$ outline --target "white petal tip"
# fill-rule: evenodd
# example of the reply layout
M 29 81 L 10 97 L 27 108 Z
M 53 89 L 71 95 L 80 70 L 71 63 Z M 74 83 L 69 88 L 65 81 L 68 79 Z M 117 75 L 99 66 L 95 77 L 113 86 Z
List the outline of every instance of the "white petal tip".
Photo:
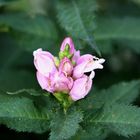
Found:
M 95 76 L 95 72 L 93 70 L 89 76 L 89 80 L 90 78 L 92 80 Z
M 38 52 L 42 51 L 42 48 L 40 48 L 34 51 L 33 52 L 33 56 L 35 56 Z
M 102 64 L 103 63 L 105 62 L 105 59 L 102 58 L 97 61 Z

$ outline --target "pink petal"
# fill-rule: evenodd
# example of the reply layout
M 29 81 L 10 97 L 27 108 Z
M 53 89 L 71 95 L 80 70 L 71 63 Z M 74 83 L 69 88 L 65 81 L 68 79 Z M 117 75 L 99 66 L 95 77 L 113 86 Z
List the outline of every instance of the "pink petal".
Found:
M 63 72 L 66 76 L 70 76 L 71 75 L 73 70 L 73 66 L 70 60 L 66 57 L 64 57 L 61 61 L 59 67 L 59 72 Z
M 77 63 L 77 61 L 80 57 L 80 51 L 79 50 L 74 52 L 74 56 L 73 56 L 72 60 Z
M 54 62 L 54 58 L 52 54 L 46 51 L 42 51 L 42 49 L 39 49 L 33 52 L 34 58 L 34 64 L 37 70 L 42 74 L 46 76 L 50 75 L 48 74 L 55 71 L 56 69 L 55 63 Z
M 53 93 L 53 89 L 51 85 L 51 81 L 50 81 L 49 77 L 47 77 L 38 72 L 36 74 L 38 82 L 42 89 L 46 90 Z
M 102 63 L 106 62 L 104 61 L 106 60 L 97 58 L 95 60 L 95 57 L 89 54 L 88 54 L 81 56 L 77 61 L 77 65 L 75 67 L 73 71 L 73 77 L 76 78 L 80 78 L 84 73 L 94 71 L 92 70 L 98 69 L 102 69 L 103 67 Z
M 51 79 L 55 92 L 64 92 L 68 93 L 72 87 L 73 85 L 73 79 L 71 77 L 67 77 L 62 73 L 56 72 L 55 74 L 51 76 Z
M 83 98 L 87 95 L 90 90 L 92 86 L 92 80 L 88 78 L 88 77 L 84 75 L 83 77 L 76 80 L 75 79 L 73 87 L 70 92 L 71 93 L 69 93 L 72 99 L 72 100 L 76 101 Z
M 93 56 L 89 54 L 85 54 L 85 55 L 80 56 L 78 60 L 77 59 L 77 64 L 83 63 L 84 62 L 88 62 L 92 60 L 93 60 Z
M 86 63 L 81 63 L 83 64 L 76 65 L 73 71 L 73 78 L 77 79 L 78 78 L 82 77 L 84 73 L 84 70 L 86 66 Z

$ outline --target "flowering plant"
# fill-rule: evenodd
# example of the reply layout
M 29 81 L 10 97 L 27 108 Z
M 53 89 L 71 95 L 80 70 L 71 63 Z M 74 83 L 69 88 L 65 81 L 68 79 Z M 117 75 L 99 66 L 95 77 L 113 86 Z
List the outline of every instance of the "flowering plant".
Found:
M 37 70 L 37 79 L 42 89 L 43 89 L 51 93 L 60 101 L 64 102 L 64 107 L 68 107 L 66 106 L 73 101 L 76 101 L 85 97 L 89 92 L 92 86 L 92 79 L 94 78 L 95 74 L 94 70 L 97 69 L 102 69 L 103 67 L 104 59 L 100 59 L 90 54 L 80 55 L 80 51 L 75 49 L 74 44 L 71 38 L 67 37 L 68 38 L 65 38 L 61 45 L 59 55 L 59 57 L 54 57 L 50 52 L 39 49 L 33 52 L 34 58 L 34 64 Z M 70 101 L 66 103 L 65 104 L 66 97 L 64 100 L 63 98 L 66 94 L 67 96 L 67 101 Z M 86 73 L 91 73 L 87 76 Z
M 70 140 L 140 140 L 140 49 L 139 45 L 140 39 L 140 0 L 61 0 L 0 0 L 0 92 L 0 138 L 15 139 L 29 139 Z M 65 38 L 61 45 L 60 42 L 65 35 L 72 36 Z M 104 58 L 98 58 L 92 55 L 96 53 L 99 56 Z

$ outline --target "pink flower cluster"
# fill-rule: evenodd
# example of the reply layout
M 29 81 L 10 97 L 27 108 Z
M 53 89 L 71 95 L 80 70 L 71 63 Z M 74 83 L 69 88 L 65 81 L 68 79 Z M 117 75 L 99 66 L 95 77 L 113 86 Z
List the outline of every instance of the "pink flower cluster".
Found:
M 104 59 L 100 59 L 92 55 L 88 54 L 82 55 L 80 57 L 80 50 L 76 51 L 74 45 L 74 44 L 71 38 L 67 37 L 68 38 L 65 38 L 61 45 L 60 51 L 59 53 L 59 57 L 54 57 L 50 52 L 39 49 L 33 52 L 34 58 L 34 64 L 37 70 L 37 79 L 42 89 L 47 90 L 47 91 L 55 94 L 56 93 L 66 93 L 70 96 L 73 101 L 76 101 L 83 98 L 87 95 L 90 90 L 92 86 L 92 79 L 94 78 L 95 74 L 94 70 L 97 69 L 102 69 L 103 67 L 102 63 L 106 62 L 105 61 Z M 90 72 L 90 75 L 88 76 L 84 73 L 88 73 L 86 72 Z

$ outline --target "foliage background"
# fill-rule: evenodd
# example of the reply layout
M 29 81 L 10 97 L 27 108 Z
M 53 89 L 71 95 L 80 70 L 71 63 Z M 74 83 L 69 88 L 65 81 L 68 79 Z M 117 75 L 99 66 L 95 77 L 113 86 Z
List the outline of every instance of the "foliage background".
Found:
M 48 130 L 47 133 L 40 134 L 23 132 L 17 132 L 10 129 L 25 130 L 21 127 L 27 128 L 26 131 L 31 132 L 36 132 L 26 126 L 35 125 L 34 127 L 41 123 L 37 121 L 35 123 L 28 120 L 22 109 L 28 109 L 26 113 L 30 113 L 33 109 L 28 107 L 33 105 L 28 98 L 22 99 L 23 94 L 27 97 L 31 94 L 36 96 L 34 96 L 36 103 L 41 103 L 35 98 L 40 90 L 40 88 L 36 80 L 35 71 L 33 64 L 33 58 L 32 54 L 33 50 L 41 47 L 50 51 L 54 54 L 57 54 L 61 43 L 65 36 L 71 36 L 74 40 L 76 48 L 81 50 L 82 53 L 90 53 L 106 59 L 106 62 L 103 70 L 97 72 L 94 82 L 93 88 L 89 96 L 84 100 L 77 103 L 83 110 L 87 111 L 87 116 L 84 118 L 87 123 L 81 125 L 86 128 L 87 128 L 92 136 L 86 135 L 85 131 L 80 131 L 81 127 L 76 135 L 70 139 L 99 139 L 114 140 L 118 139 L 123 140 L 139 140 L 140 136 L 140 110 L 138 107 L 140 104 L 139 92 L 140 82 L 140 26 L 140 0 L 86 0 L 74 0 L 70 1 L 62 0 L 0 0 L 0 93 L 0 121 L 2 124 L 0 130 L 0 138 L 29 139 L 38 139 L 45 140 L 50 134 Z M 91 122 L 96 127 L 92 128 L 88 123 L 88 115 L 96 113 L 97 109 L 99 111 L 97 119 L 92 118 Z M 51 138 L 49 139 L 55 139 L 55 130 L 59 129 L 56 122 L 56 124 L 52 122 L 50 127 L 52 127 Z M 11 94 L 15 93 L 16 90 L 22 94 L 12 98 L 6 95 L 7 92 Z M 75 110 L 72 111 L 76 114 L 71 114 L 67 117 L 75 116 L 77 123 L 82 121 L 78 119 L 78 115 Z M 16 120 L 20 115 L 20 113 L 25 115 L 24 120 Z M 14 109 L 22 111 L 15 115 L 11 110 L 15 111 Z M 46 99 L 49 105 L 49 109 L 55 106 Z M 72 136 L 74 132 L 64 132 L 64 133 Z M 115 118 L 110 116 L 115 113 L 119 116 Z M 103 128 L 100 126 L 98 131 L 98 122 L 103 125 Z M 53 120 L 54 122 L 59 120 L 59 117 Z M 42 125 L 42 129 L 36 131 L 42 131 L 44 128 Z M 106 130 L 114 130 L 110 132 L 106 132 Z M 102 105 L 105 106 L 102 112 Z M 44 125 L 48 125 L 47 122 L 43 123 Z M 36 115 L 40 116 L 40 111 Z M 130 120 L 130 125 L 126 122 Z M 22 127 L 20 126 L 22 121 Z M 5 125 L 9 127 L 8 129 Z M 99 133 L 99 135 L 94 135 Z

